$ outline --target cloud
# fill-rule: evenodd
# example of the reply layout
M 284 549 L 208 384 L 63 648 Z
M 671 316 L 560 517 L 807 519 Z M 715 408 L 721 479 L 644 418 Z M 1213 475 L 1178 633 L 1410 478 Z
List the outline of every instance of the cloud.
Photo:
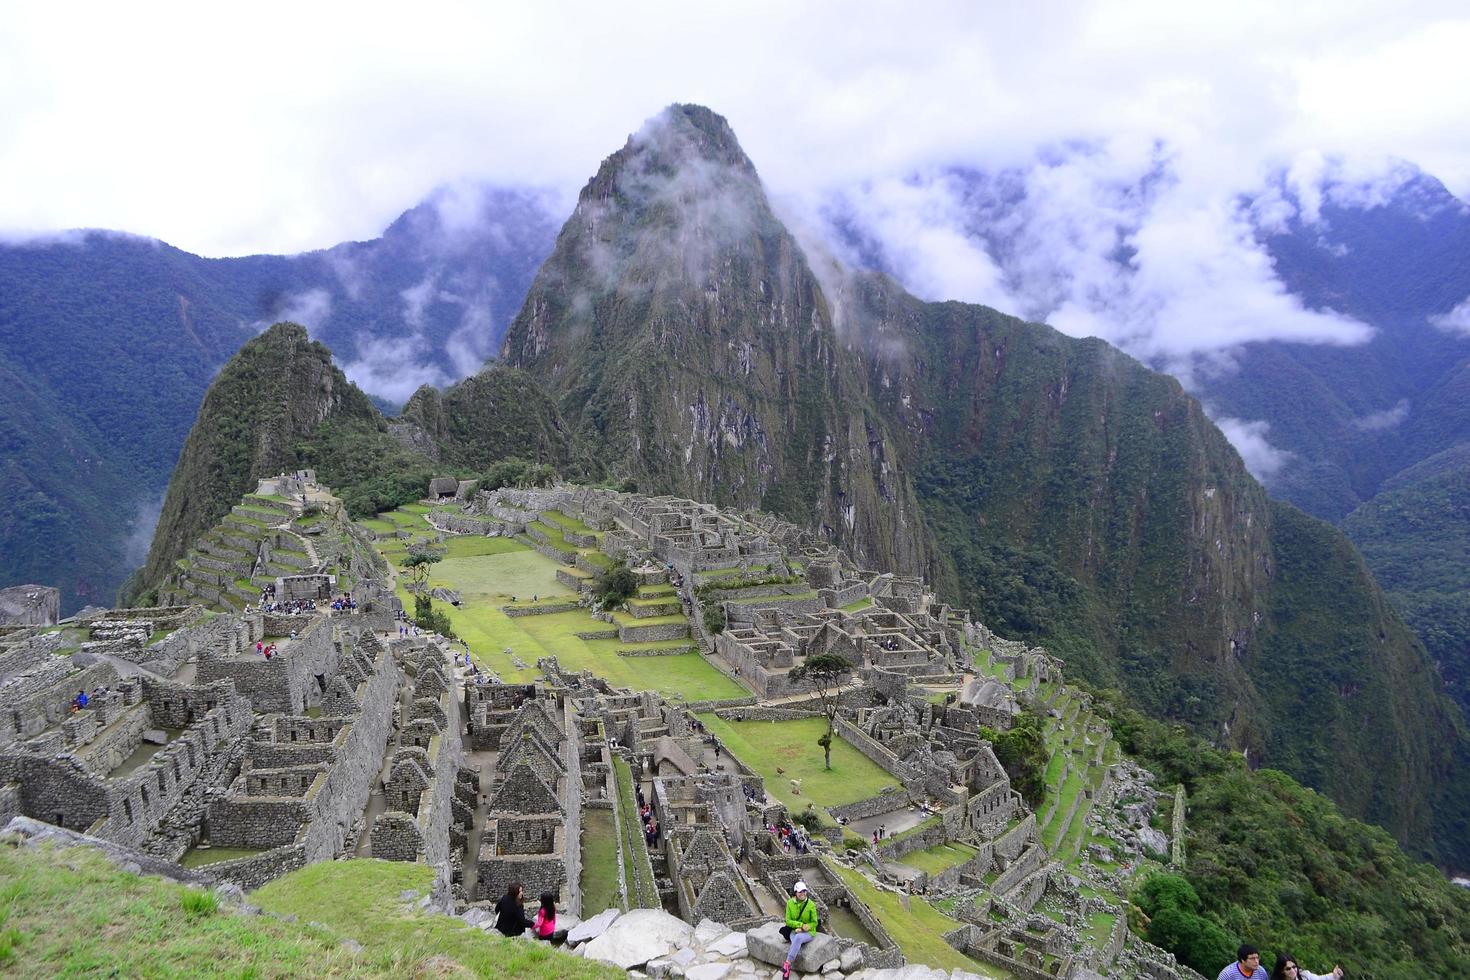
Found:
M 8 186 L 27 189 L 0 200 L 0 227 L 53 229 L 98 224 L 148 233 L 205 255 L 290 252 L 372 237 L 405 206 L 455 181 L 550 184 L 570 195 L 638 122 L 671 101 L 699 101 L 727 115 L 773 189 L 810 195 L 857 182 L 964 162 L 990 172 L 1028 164 L 1046 147 L 1124 137 L 1164 141 L 1192 161 L 1187 180 L 1218 184 L 1314 149 L 1328 156 L 1398 156 L 1426 167 L 1462 195 L 1470 190 L 1470 132 L 1463 125 L 1462 93 L 1470 86 L 1470 20 L 1462 4 L 1439 1 L 1270 5 L 1259 0 L 1184 6 L 1162 0 L 1041 0 L 1024 8 L 944 0 L 901 12 L 874 0 L 832 6 L 779 4 L 698 5 L 671 18 L 662 4 L 633 3 L 617 18 L 590 16 L 588 5 L 559 2 L 513 7 L 448 2 L 436 18 L 405 18 L 386 3 L 348 9 L 329 3 L 291 11 L 291 31 L 281 31 L 279 15 L 243 20 L 205 5 L 167 4 L 144 18 L 121 6 L 89 11 L 89 31 L 79 33 L 65 6 L 17 0 L 0 35 L 0 167 Z M 262 49 L 294 67 L 289 73 L 257 70 Z
M 1362 431 L 1381 431 L 1397 427 L 1409 416 L 1410 404 L 1407 399 L 1402 399 L 1390 408 L 1367 414 L 1353 421 L 1354 427 Z
M 391 337 L 377 337 L 362 333 L 357 339 L 354 357 L 341 366 L 349 380 L 368 393 L 399 403 L 405 402 L 411 394 L 424 384 L 441 387 L 453 381 L 438 366 L 426 360 L 427 346 L 422 335 Z
M 1445 314 L 1430 318 L 1430 323 L 1438 328 L 1447 332 L 1463 334 L 1470 337 L 1470 296 Z
M 1259 480 L 1266 482 L 1292 460 L 1292 454 L 1271 445 L 1267 438 L 1269 431 L 1269 423 L 1259 420 L 1245 420 L 1229 417 L 1218 417 L 1213 420 L 1238 451 L 1248 470 Z
M 157 495 L 141 501 L 136 505 L 134 515 L 127 525 L 127 533 L 123 541 L 122 556 L 124 564 L 130 568 L 142 566 L 146 560 L 164 501 L 164 492 L 160 491 Z
M 324 288 L 319 287 L 284 294 L 275 301 L 270 316 L 255 323 L 256 328 L 263 329 L 277 322 L 292 322 L 307 327 L 309 333 L 314 333 L 326 324 L 331 315 L 333 305 L 331 293 Z

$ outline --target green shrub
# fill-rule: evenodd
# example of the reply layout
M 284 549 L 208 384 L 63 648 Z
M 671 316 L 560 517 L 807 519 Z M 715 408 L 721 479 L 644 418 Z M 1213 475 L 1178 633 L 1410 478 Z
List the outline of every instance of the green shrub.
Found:
M 727 625 L 726 617 L 722 605 L 710 605 L 705 607 L 703 618 L 705 627 L 710 633 L 718 635 L 723 632 Z
M 614 608 L 623 604 L 629 598 L 635 594 L 637 589 L 637 578 L 625 564 L 618 564 L 595 578 L 593 582 L 592 593 L 595 599 L 605 608 Z

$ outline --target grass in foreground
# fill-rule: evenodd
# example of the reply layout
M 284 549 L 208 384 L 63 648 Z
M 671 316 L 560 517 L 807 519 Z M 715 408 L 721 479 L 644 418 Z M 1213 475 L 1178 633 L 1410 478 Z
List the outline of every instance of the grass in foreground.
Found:
M 364 956 L 377 953 L 400 965 L 396 976 L 412 975 L 412 966 L 433 957 L 446 957 L 477 976 L 522 977 L 531 980 L 559 980 L 563 978 L 622 978 L 623 971 L 581 960 L 537 944 L 490 935 L 450 917 L 426 915 L 398 900 L 401 891 L 409 889 L 426 892 L 433 874 L 426 865 L 357 859 L 309 865 L 258 890 L 251 896 L 262 908 L 320 923 L 340 936 L 354 939 L 364 945 Z
M 805 810 L 808 802 L 823 807 L 838 806 L 871 797 L 897 782 L 890 774 L 864 756 L 839 736 L 834 739 L 831 771 L 824 769 L 823 752 L 817 741 L 826 730 L 826 719 L 815 718 L 786 721 L 725 721 L 710 712 L 698 716 L 736 757 L 765 778 L 766 791 L 796 813 Z M 792 779 L 801 780 L 801 796 L 791 793 Z
M 21 977 L 87 976 L 174 977 L 401 977 L 452 965 L 479 974 L 539 980 L 622 977 L 622 972 L 524 943 L 487 936 L 450 918 L 426 916 L 397 902 L 400 888 L 426 888 L 429 871 L 422 866 L 366 861 L 330 862 L 312 866 L 270 887 L 277 893 L 267 908 L 299 915 L 301 922 L 289 923 L 264 916 L 235 915 L 216 908 L 212 894 L 121 871 L 89 848 L 37 849 L 0 845 L 0 974 Z M 340 944 L 348 936 L 365 947 L 356 954 Z

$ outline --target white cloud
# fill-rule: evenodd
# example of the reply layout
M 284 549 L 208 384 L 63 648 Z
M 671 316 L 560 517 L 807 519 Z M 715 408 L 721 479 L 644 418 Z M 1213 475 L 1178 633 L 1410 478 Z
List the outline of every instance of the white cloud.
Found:
M 389 4 L 267 4 L 250 18 L 198 3 L 88 8 L 80 31 L 74 7 L 19 0 L 0 19 L 0 178 L 17 192 L 0 199 L 0 227 L 47 229 L 103 225 L 149 234 L 204 254 L 293 251 L 373 236 L 399 211 L 440 185 L 473 180 L 546 184 L 571 193 L 640 121 L 671 100 L 700 101 L 727 115 L 773 188 L 802 194 L 962 161 L 992 170 L 1032 163 L 1041 148 L 1126 137 L 1179 148 L 1182 180 L 1209 185 L 1254 180 L 1265 160 L 1287 165 L 1298 154 L 1399 156 L 1422 164 L 1462 194 L 1470 189 L 1470 132 L 1463 126 L 1462 93 L 1470 87 L 1470 19 L 1461 3 L 1311 2 L 1283 6 L 1256 0 L 1208 5 L 1132 0 L 980 5 L 951 0 L 900 10 L 887 3 L 694 5 L 677 11 L 654 1 L 627 5 L 612 19 L 594 5 L 560 2 L 517 6 L 447 3 L 419 18 Z M 974 262 L 943 239 L 914 247 Z
M 313 288 L 283 295 L 276 302 L 269 317 L 254 324 L 259 329 L 264 329 L 272 324 L 280 322 L 292 322 L 306 327 L 309 333 L 313 333 L 322 327 L 330 317 L 333 303 L 331 293 L 323 288 Z
M 1431 324 L 1448 332 L 1465 334 L 1470 337 L 1470 297 L 1467 298 L 1447 313 L 1442 315 L 1430 318 Z
M 1406 399 L 1402 399 L 1393 406 L 1380 411 L 1369 413 L 1355 420 L 1352 424 L 1361 431 L 1381 431 L 1397 427 L 1408 417 L 1410 409 L 1410 402 Z
M 1265 483 L 1292 459 L 1292 454 L 1273 446 L 1268 440 L 1269 424 L 1261 420 L 1245 420 L 1229 417 L 1218 417 L 1213 420 L 1240 454 L 1245 465 L 1252 475 Z
M 421 335 L 394 337 L 374 337 L 364 334 L 357 337 L 354 357 L 341 366 L 347 378 L 368 393 L 399 403 L 404 402 L 423 384 L 441 387 L 452 381 L 439 367 L 423 359 L 427 351 L 427 343 Z

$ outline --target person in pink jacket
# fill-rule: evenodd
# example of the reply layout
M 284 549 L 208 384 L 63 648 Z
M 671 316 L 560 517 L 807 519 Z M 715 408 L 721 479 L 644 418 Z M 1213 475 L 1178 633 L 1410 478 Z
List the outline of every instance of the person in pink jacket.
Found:
M 543 892 L 540 897 L 540 907 L 535 916 L 533 924 L 534 933 L 537 938 L 550 941 L 557 930 L 556 923 L 557 914 L 554 894 L 550 892 Z

